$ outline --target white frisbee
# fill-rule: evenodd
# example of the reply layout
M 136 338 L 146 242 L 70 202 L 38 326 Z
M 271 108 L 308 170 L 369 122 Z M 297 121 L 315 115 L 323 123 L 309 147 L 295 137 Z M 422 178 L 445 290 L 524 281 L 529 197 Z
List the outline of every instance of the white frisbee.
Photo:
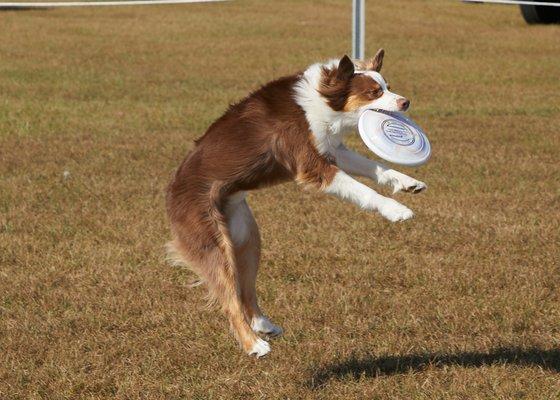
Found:
M 368 148 L 380 157 L 390 162 L 407 166 L 418 166 L 427 162 L 431 154 L 431 146 L 426 136 L 419 126 L 411 120 L 400 113 L 387 111 L 378 109 L 368 109 L 361 114 L 358 124 L 358 130 L 362 139 Z

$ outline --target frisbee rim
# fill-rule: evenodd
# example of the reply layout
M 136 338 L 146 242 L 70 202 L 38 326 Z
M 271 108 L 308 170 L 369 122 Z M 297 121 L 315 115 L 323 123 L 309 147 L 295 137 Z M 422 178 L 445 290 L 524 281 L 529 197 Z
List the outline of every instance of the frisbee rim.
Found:
M 363 111 L 359 118 L 358 125 L 358 131 L 364 143 L 372 152 L 381 158 L 389 162 L 400 165 L 414 167 L 425 164 L 431 156 L 431 146 L 427 137 L 421 128 L 413 121 L 401 114 L 380 109 L 371 108 Z M 412 130 L 422 139 L 423 148 L 427 149 L 421 151 L 425 154 L 420 158 L 404 161 L 387 152 L 375 144 L 366 133 L 365 120 L 364 116 L 369 112 L 373 112 L 381 114 L 398 121 L 402 123 L 408 128 Z M 391 145 L 403 148 L 407 147 L 391 141 Z M 381 132 L 382 141 L 388 142 L 385 134 Z M 379 131 L 374 134 L 379 134 Z

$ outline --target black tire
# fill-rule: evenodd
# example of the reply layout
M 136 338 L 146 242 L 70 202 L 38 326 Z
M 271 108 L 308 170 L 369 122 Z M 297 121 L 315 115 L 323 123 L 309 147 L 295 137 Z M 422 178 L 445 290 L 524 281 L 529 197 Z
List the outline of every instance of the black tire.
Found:
M 525 21 L 529 24 L 541 24 L 560 23 L 560 7 L 541 6 L 531 5 L 520 5 L 522 15 Z

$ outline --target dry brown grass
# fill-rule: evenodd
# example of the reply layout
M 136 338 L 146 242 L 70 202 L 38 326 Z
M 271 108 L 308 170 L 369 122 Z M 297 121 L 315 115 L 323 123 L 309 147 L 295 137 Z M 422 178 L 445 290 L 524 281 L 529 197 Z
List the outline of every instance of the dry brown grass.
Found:
M 257 361 L 240 353 L 221 315 L 203 309 L 202 289 L 188 290 L 189 273 L 165 265 L 162 246 L 168 238 L 162 191 L 193 140 L 228 104 L 263 82 L 328 57 L 341 55 L 348 49 L 350 1 L 290 1 L 276 2 L 238 1 L 224 4 L 98 9 L 78 9 L 1 13 L 0 73 L 0 399 L 159 399 L 323 398 L 434 399 L 560 399 L 559 168 L 560 27 L 556 26 L 525 26 L 516 7 L 468 5 L 455 1 L 396 1 L 371 3 L 368 9 L 368 54 L 383 46 L 388 50 L 384 69 L 395 90 L 412 98 L 412 116 L 427 129 L 435 151 L 429 165 L 408 172 L 429 184 L 429 191 L 421 196 L 396 195 L 417 212 L 416 220 L 394 225 L 333 198 L 301 190 L 291 183 L 249 195 L 262 230 L 264 250 L 259 286 L 263 308 L 287 330 L 267 358 Z M 355 137 L 351 145 L 364 151 Z

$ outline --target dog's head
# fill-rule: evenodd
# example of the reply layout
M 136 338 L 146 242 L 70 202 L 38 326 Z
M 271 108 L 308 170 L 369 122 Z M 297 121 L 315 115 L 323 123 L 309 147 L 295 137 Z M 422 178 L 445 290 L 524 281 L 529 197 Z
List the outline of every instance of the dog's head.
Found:
M 384 49 L 379 49 L 373 59 L 366 61 L 353 61 L 346 55 L 339 61 L 338 66 L 331 68 L 323 68 L 321 83 L 319 91 L 326 99 L 330 107 L 335 111 L 352 112 L 363 110 L 369 108 L 376 108 L 388 111 L 406 111 L 409 107 L 410 101 L 404 97 L 391 92 L 387 83 L 380 73 L 383 61 Z

